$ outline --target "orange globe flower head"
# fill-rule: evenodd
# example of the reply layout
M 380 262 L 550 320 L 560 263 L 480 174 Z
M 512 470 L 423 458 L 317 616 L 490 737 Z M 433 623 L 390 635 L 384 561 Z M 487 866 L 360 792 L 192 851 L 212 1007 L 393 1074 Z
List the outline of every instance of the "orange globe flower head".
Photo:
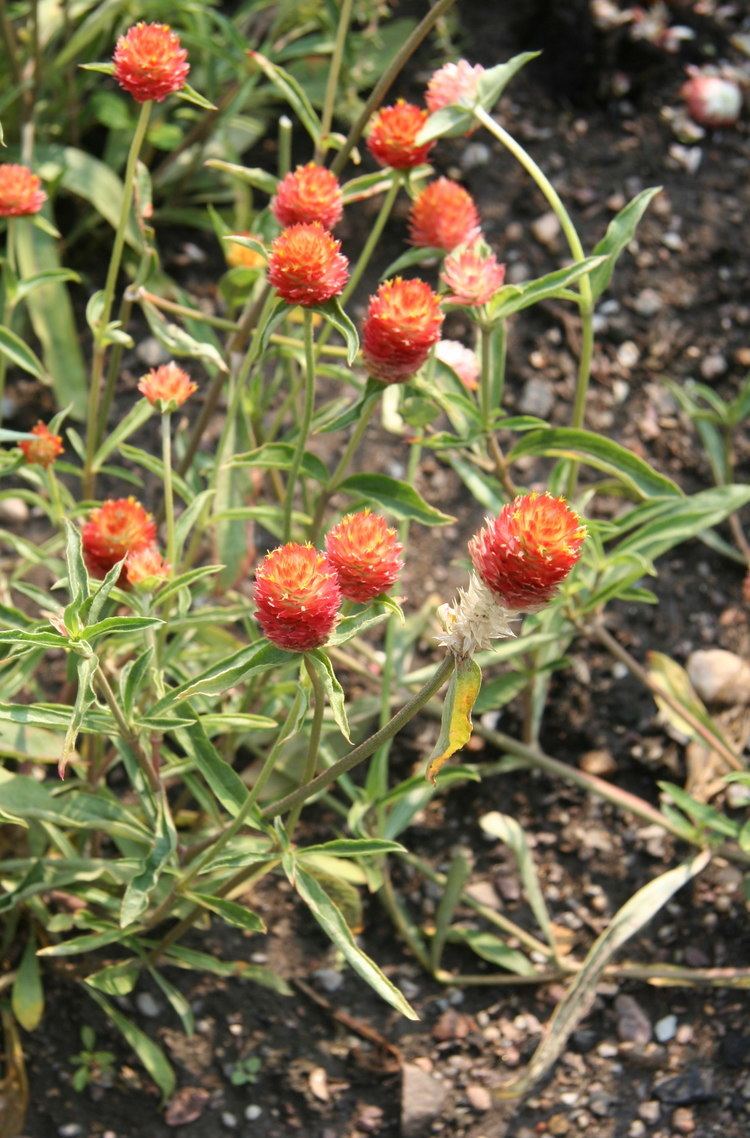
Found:
M 187 52 L 182 46 L 179 36 L 166 24 L 139 22 L 118 39 L 113 57 L 115 79 L 121 88 L 128 92 L 139 104 L 151 101 L 161 102 L 169 95 L 183 89 L 190 69 L 187 59 Z
M 388 527 L 386 519 L 366 509 L 346 516 L 326 535 L 326 554 L 337 575 L 342 596 L 349 600 L 364 603 L 387 591 L 396 581 L 403 566 L 401 555 L 403 550 L 395 530 Z
M 151 514 L 133 497 L 121 499 L 112 499 L 104 501 L 101 506 L 92 510 L 82 528 L 82 542 L 84 559 L 89 570 L 94 576 L 104 576 L 119 561 L 127 555 L 155 544 L 156 536 L 156 524 Z M 127 579 L 124 572 L 119 580 Z
M 19 447 L 22 452 L 27 463 L 49 468 L 64 451 L 62 437 L 51 433 L 47 425 L 40 421 L 31 430 L 31 434 L 36 436 L 32 439 L 24 440 L 19 443 Z
M 409 215 L 410 242 L 416 246 L 440 248 L 450 251 L 460 245 L 476 239 L 480 233 L 480 220 L 478 210 L 469 192 L 456 182 L 446 177 L 442 177 L 427 185 L 412 203 Z
M 228 265 L 233 268 L 262 269 L 266 264 L 266 259 L 258 250 L 242 245 L 234 240 L 226 243 L 225 255 Z M 248 230 L 238 231 L 237 236 L 249 237 L 263 245 L 263 238 Z
M 450 339 L 441 339 L 438 343 L 436 349 L 437 358 L 453 370 L 468 390 L 477 390 L 480 372 L 480 363 L 475 352 L 460 342 Z
M 348 279 L 348 260 L 340 253 L 341 244 L 318 222 L 294 225 L 284 230 L 273 242 L 268 264 L 268 281 L 287 303 L 308 307 L 322 304 L 341 293 Z
M 125 577 L 128 584 L 137 589 L 144 591 L 152 592 L 156 590 L 172 576 L 172 567 L 162 556 L 157 546 L 152 544 L 128 553 L 124 564 Z
M 448 63 L 434 72 L 427 85 L 425 100 L 429 111 L 433 113 L 449 105 L 459 105 L 470 108 L 477 102 L 479 81 L 486 70 L 481 64 L 473 65 L 463 59 L 456 62 Z
M 505 507 L 496 518 L 487 520 L 486 525 L 469 541 L 469 552 L 473 565 L 482 581 L 507 609 L 533 611 L 548 603 L 579 559 L 586 534 L 585 526 L 563 498 L 556 498 L 547 493 L 531 493 L 517 497 Z
M 404 382 L 418 371 L 439 339 L 443 318 L 439 298 L 425 281 L 418 279 L 405 280 L 397 277 L 383 283 L 371 298 L 363 327 L 362 348 L 365 363 L 371 375 L 383 382 Z
M 445 259 L 440 277 L 451 293 L 444 299 L 451 303 L 475 307 L 488 303 L 499 289 L 503 286 L 505 278 L 505 265 L 498 263 L 497 259 L 482 239 L 457 247 Z
M 395 104 L 381 108 L 372 118 L 367 143 L 371 154 L 381 166 L 399 169 L 408 169 L 424 163 L 434 142 L 418 145 L 416 141 L 417 136 L 429 117 L 427 111 L 399 98 Z
M 176 411 L 198 388 L 185 371 L 173 361 L 152 369 L 139 380 L 138 389 L 149 402 L 163 413 Z
M 42 189 L 39 177 L 24 165 L 3 162 L 0 166 L 0 217 L 14 217 L 34 215 L 39 212 L 48 197 Z
M 306 652 L 325 644 L 337 621 L 342 598 L 337 576 L 324 554 L 309 544 L 288 543 L 273 550 L 265 556 L 256 569 L 254 593 L 257 620 L 265 636 L 276 646 L 291 651 Z
M 343 196 L 338 179 L 334 173 L 327 168 L 311 162 L 306 165 L 300 165 L 282 179 L 271 202 L 271 209 L 279 224 L 286 227 L 297 224 L 304 224 L 317 221 L 331 231 L 340 220 L 343 213 Z

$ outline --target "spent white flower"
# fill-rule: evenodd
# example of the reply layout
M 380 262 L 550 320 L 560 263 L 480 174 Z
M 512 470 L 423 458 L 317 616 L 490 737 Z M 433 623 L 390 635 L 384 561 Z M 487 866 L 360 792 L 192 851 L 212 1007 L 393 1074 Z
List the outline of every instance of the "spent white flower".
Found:
M 493 640 L 515 636 L 509 622 L 511 618 L 518 615 L 507 608 L 498 597 L 473 573 L 466 589 L 459 589 L 456 600 L 451 604 L 443 604 L 438 610 L 438 617 L 442 623 L 445 631 L 437 637 L 439 643 L 459 657 L 467 657 L 478 651 L 490 648 Z

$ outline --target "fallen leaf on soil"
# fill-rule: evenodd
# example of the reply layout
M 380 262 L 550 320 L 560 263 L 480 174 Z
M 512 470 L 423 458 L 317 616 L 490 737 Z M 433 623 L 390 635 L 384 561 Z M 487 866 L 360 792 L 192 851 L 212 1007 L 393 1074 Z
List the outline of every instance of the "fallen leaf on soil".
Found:
M 321 1102 L 329 1102 L 331 1097 L 330 1090 L 328 1086 L 327 1073 L 323 1067 L 316 1067 L 310 1073 L 308 1082 L 311 1093 Z
M 210 1093 L 204 1088 L 187 1086 L 179 1089 L 172 1098 L 167 1106 L 165 1114 L 165 1121 L 168 1126 L 175 1127 L 188 1124 L 198 1119 L 203 1113 L 210 1097 Z

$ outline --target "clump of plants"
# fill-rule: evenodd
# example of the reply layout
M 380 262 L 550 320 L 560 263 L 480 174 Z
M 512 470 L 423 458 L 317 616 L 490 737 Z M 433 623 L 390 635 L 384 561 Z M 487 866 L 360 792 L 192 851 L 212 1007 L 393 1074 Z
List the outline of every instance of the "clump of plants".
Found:
M 85 65 L 134 100 L 117 142 L 125 170 L 110 174 L 116 213 L 103 287 L 87 295 L 83 331 L 89 364 L 85 413 L 72 401 L 37 299 L 83 281 L 73 270 L 36 260 L 36 234 L 58 243 L 55 210 L 60 183 L 40 178 L 33 154 L 0 165 L 0 215 L 4 219 L 1 378 L 19 371 L 51 386 L 60 410 L 27 434 L 2 430 L 3 496 L 23 499 L 45 522 L 35 539 L 9 528 L 1 532 L 0 811 L 8 828 L 1 867 L 7 990 L 17 1023 L 31 1031 L 43 1020 L 45 974 L 63 958 L 75 960 L 82 991 L 125 1037 L 166 1098 L 175 1090 L 175 1074 L 162 1048 L 124 1015 L 116 1000 L 150 976 L 187 1032 L 194 1030 L 191 1008 L 174 980 L 175 969 L 204 971 L 288 991 L 284 978 L 249 957 L 225 960 L 202 950 L 195 930 L 220 920 L 252 937 L 266 931 L 256 893 L 284 877 L 350 966 L 401 1015 L 417 1018 L 410 1002 L 360 944 L 363 892 L 376 895 L 408 950 L 441 985 L 473 981 L 444 965 L 445 944 L 458 942 L 483 979 L 565 982 L 567 991 L 529 1067 L 503 1093 L 520 1094 L 549 1068 L 588 1006 L 616 951 L 719 853 L 745 864 L 750 855 L 747 824 L 666 785 L 661 809 L 544 753 L 537 743 L 552 673 L 566 668 L 569 645 L 580 639 L 607 647 L 736 772 L 743 764 L 717 725 L 667 674 L 644 670 L 606 629 L 611 601 L 654 602 L 645 583 L 659 555 L 720 525 L 750 499 L 750 488 L 730 481 L 691 496 L 637 455 L 584 425 L 594 344 L 594 311 L 656 190 L 646 190 L 624 207 L 588 253 L 551 180 L 492 112 L 506 87 L 533 52 L 486 69 L 463 60 L 440 67 L 428 82 L 424 107 L 386 97 L 399 69 L 450 4 L 438 2 L 396 53 L 345 135 L 333 131 L 353 5 L 343 0 L 320 108 L 286 67 L 253 49 L 246 60 L 287 102 L 295 127 L 281 126 L 275 170 L 211 157 L 202 169 L 216 190 L 204 213 L 227 257 L 211 311 L 163 270 L 146 141 L 155 114 L 164 128 L 187 105 L 197 126 L 216 111 L 189 83 L 195 59 L 171 27 L 143 21 L 122 32 L 107 63 Z M 409 826 L 434 797 L 467 780 L 496 779 L 511 766 L 570 780 L 695 847 L 689 857 L 636 892 L 582 959 L 564 955 L 555 937 L 522 828 L 507 814 L 487 812 L 482 827 L 516 854 L 538 928 L 534 933 L 471 899 L 468 861 L 458 853 L 444 878 L 410 847 Z M 569 249 L 566 263 L 543 277 L 509 285 L 468 190 L 432 169 L 443 139 L 485 130 L 519 162 L 558 220 Z M 568 427 L 503 409 L 508 324 L 551 299 L 570 305 L 580 320 L 580 360 Z M 446 545 L 444 557 L 466 567 L 456 596 L 425 598 L 408 564 L 421 527 L 445 527 L 455 519 L 414 487 L 425 454 L 449 466 L 463 485 L 466 509 L 487 514 L 466 548 Z M 399 862 L 437 882 L 443 892 L 432 922 L 409 910 L 393 879 Z M 420 715 L 440 722 L 435 748 L 406 773 L 393 742 Z M 140 376 L 137 395 L 123 388 L 123 359 L 146 326 L 167 356 Z M 399 197 L 409 199 L 409 249 L 390 267 L 379 263 L 380 241 Z M 334 234 L 340 220 L 375 198 L 381 203 L 356 260 Z M 471 720 L 518 697 L 525 707 L 522 742 Z M 353 291 L 372 268 L 383 274 L 360 323 L 350 316 Z M 476 731 L 506 758 L 488 764 L 456 758 Z M 406 477 L 385 473 L 374 438 L 379 419 Z M 75 1081 L 82 1087 L 104 1054 L 85 1038 Z M 443 337 L 444 321 L 458 310 L 473 332 L 466 344 Z M 290 129 L 305 135 L 307 160 L 291 168 Z M 312 811 L 325 840 L 307 841 L 305 819 Z M 639 974 L 653 979 L 676 973 L 656 963 Z

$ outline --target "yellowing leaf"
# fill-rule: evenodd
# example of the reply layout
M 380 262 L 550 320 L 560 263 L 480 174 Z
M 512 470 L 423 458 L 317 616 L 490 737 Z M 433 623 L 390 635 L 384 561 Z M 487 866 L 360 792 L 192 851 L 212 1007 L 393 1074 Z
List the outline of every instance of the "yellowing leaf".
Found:
M 472 658 L 456 660 L 455 670 L 449 684 L 444 705 L 440 733 L 425 775 L 434 785 L 438 773 L 448 759 L 466 745 L 472 734 L 471 712 L 480 690 L 482 677 L 481 669 Z

